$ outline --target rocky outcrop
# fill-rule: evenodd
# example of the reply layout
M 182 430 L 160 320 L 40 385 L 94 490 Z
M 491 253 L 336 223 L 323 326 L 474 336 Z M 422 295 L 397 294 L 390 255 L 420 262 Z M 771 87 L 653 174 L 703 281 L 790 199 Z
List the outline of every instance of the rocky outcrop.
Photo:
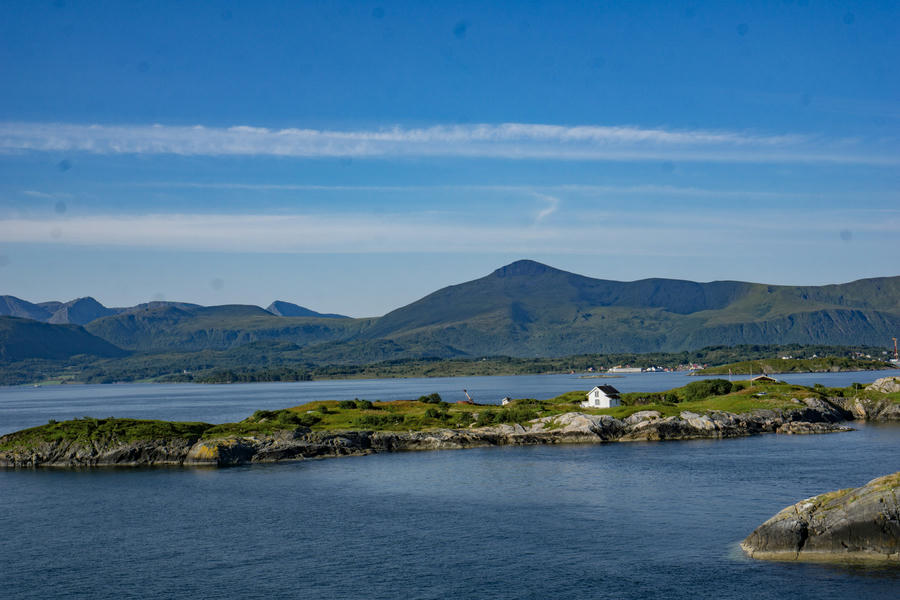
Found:
M 222 466 L 252 463 L 367 454 L 377 452 L 453 449 L 481 446 L 624 442 L 738 437 L 780 431 L 784 433 L 842 431 L 848 429 L 834 425 L 848 415 L 840 409 L 819 400 L 797 401 L 797 408 L 785 411 L 764 410 L 741 414 L 714 411 L 705 416 L 683 410 L 678 416 L 663 417 L 658 411 L 640 411 L 623 420 L 606 415 L 594 415 L 576 412 L 540 418 L 525 424 L 505 424 L 488 427 L 399 432 L 381 431 L 313 431 L 303 426 L 270 434 L 203 439 L 199 436 L 131 442 L 108 441 L 84 443 L 61 440 L 16 448 L 10 436 L 0 438 L 0 467 L 73 467 L 159 465 L 209 465 Z
M 851 427 L 846 426 L 834 423 L 825 423 L 819 422 L 813 423 L 805 421 L 793 421 L 782 424 L 776 429 L 776 433 L 792 435 L 803 434 L 818 434 L 851 431 Z
M 742 550 L 753 558 L 777 560 L 826 561 L 843 562 L 861 560 L 900 563 L 900 472 L 872 480 L 862 487 L 831 492 L 803 500 L 784 509 L 760 526 L 741 543 Z
M 124 443 L 114 442 L 99 442 L 83 443 L 60 440 L 46 442 L 20 449 L 0 450 L 0 467 L 84 467 L 107 466 L 157 466 L 182 464 L 196 439 L 173 438 L 168 439 L 144 440 Z M 0 444 L 5 439 L 0 436 Z
M 856 397 L 837 397 L 829 398 L 829 403 L 848 413 L 849 417 L 856 420 L 875 421 L 900 421 L 900 405 L 887 398 L 876 399 L 858 396 Z
M 900 377 L 894 376 L 890 377 L 878 378 L 876 381 L 866 387 L 866 389 L 886 393 L 900 392 Z

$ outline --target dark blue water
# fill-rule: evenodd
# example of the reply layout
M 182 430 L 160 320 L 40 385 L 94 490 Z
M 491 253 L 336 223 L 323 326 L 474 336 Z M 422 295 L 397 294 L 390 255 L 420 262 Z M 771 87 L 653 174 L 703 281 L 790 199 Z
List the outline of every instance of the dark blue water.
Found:
M 823 491 L 859 485 L 879 475 L 900 470 L 900 427 L 862 425 L 855 433 L 812 436 L 765 436 L 738 440 L 485 449 L 394 454 L 225 469 L 163 469 L 71 471 L 0 471 L 0 597 L 167 598 L 299 597 L 304 598 L 817 598 L 896 598 L 899 571 L 749 561 L 740 554 L 736 543 L 780 508 Z M 643 374 L 611 380 L 587 380 L 569 376 L 539 376 L 347 381 L 222 386 L 144 385 L 0 389 L 0 432 L 84 414 L 223 421 L 242 418 L 257 408 L 278 408 L 324 398 L 406 399 L 436 390 L 450 400 L 465 387 L 481 402 L 507 395 L 546 398 L 603 381 L 626 391 L 661 391 L 691 381 L 678 374 Z M 873 381 L 880 373 L 785 376 L 790 381 L 836 385 Z
M 499 404 L 502 397 L 549 399 L 570 390 L 587 390 L 596 385 L 609 384 L 624 392 L 661 391 L 684 385 L 698 379 L 682 373 L 643 373 L 611 378 L 581 378 L 576 375 L 527 375 L 519 376 L 351 380 L 221 385 L 169 384 L 80 385 L 33 387 L 0 387 L 0 434 L 47 423 L 49 419 L 64 420 L 85 416 L 146 418 L 221 423 L 241 420 L 259 409 L 279 409 L 317 400 L 340 400 L 358 398 L 373 400 L 413 399 L 437 391 L 447 401 L 464 400 L 463 388 L 481 404 Z M 853 382 L 869 383 L 880 377 L 898 374 L 896 370 L 887 371 L 816 374 L 788 374 L 777 376 L 788 382 L 809 385 L 820 383 L 829 386 L 846 386 Z
M 760 562 L 743 558 L 735 545 L 756 526 L 785 505 L 823 491 L 859 485 L 883 473 L 900 470 L 900 427 L 866 426 L 852 433 L 814 436 L 764 436 L 734 440 L 481 449 L 393 454 L 224 469 L 172 469 L 0 472 L 0 578 L 3 597 L 156 598 L 675 598 L 796 598 L 800 599 L 897 598 L 900 571 Z

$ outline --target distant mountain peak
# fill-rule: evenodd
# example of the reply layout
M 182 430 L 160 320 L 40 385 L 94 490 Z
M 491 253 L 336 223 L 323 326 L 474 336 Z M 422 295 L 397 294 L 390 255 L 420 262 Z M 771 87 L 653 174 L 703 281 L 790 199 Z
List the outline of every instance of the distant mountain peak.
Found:
M 550 273 L 565 273 L 565 272 L 536 261 L 526 259 L 522 259 L 509 264 L 494 271 L 492 275 L 498 277 L 525 276 L 535 276 Z
M 13 296 L 6 295 L 0 297 L 0 315 L 5 315 L 26 318 L 41 321 L 49 319 L 52 313 L 42 306 L 28 302 Z
M 349 318 L 344 315 L 329 313 L 320 313 L 293 303 L 277 300 L 268 306 L 265 310 L 277 316 L 294 317 L 337 318 Z
M 56 324 L 65 323 L 71 323 L 83 325 L 98 318 L 115 314 L 117 311 L 107 308 L 92 297 L 88 296 L 75 299 L 62 304 L 54 313 L 51 317 L 48 322 Z

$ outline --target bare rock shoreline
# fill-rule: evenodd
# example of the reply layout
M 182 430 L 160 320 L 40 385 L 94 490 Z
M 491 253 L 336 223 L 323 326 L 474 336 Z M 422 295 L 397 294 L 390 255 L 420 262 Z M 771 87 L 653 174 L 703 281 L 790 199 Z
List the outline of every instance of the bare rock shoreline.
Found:
M 271 434 L 211 439 L 191 437 L 123 442 L 115 441 L 82 443 L 64 439 L 39 443 L 33 446 L 0 450 L 0 467 L 15 468 L 51 467 L 72 468 L 118 466 L 225 466 L 402 451 L 435 450 L 508 445 L 532 445 L 574 443 L 598 443 L 732 438 L 776 432 L 785 434 L 838 432 L 850 430 L 839 422 L 854 418 L 855 414 L 838 403 L 807 398 L 789 410 L 760 410 L 744 414 L 716 411 L 703 415 L 683 411 L 677 416 L 664 417 L 655 411 L 641 411 L 622 420 L 606 415 L 593 415 L 575 412 L 536 419 L 524 425 L 502 425 L 476 428 L 397 432 L 391 431 L 314 431 L 304 426 Z M 0 436 L 0 447 L 9 439 Z
M 882 562 L 900 565 L 900 472 L 875 479 L 860 487 L 831 492 L 803 500 L 782 510 L 760 526 L 740 544 L 744 552 L 752 558 L 787 561 L 830 562 Z

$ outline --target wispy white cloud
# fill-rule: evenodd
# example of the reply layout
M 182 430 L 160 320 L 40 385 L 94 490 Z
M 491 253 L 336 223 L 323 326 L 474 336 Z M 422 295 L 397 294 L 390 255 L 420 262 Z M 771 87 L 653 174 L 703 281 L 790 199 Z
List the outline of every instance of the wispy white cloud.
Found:
M 689 186 L 655 185 L 648 184 L 632 185 L 606 185 L 566 183 L 548 185 L 456 184 L 412 185 L 340 185 L 210 182 L 170 181 L 149 181 L 111 184 L 117 187 L 126 187 L 174 189 L 209 189 L 270 192 L 301 192 L 305 191 L 328 192 L 384 192 L 409 193 L 449 191 L 514 192 L 525 194 L 538 194 L 571 193 L 594 196 L 610 196 L 633 195 L 652 197 L 674 196 L 681 197 L 757 199 L 802 199 L 827 198 L 836 195 L 843 198 L 846 194 L 836 194 L 740 189 L 704 188 Z
M 223 156 L 274 156 L 303 158 L 336 157 L 382 158 L 403 157 L 448 157 L 604 161 L 669 160 L 715 162 L 830 162 L 878 165 L 898 165 L 900 158 L 895 153 L 871 148 L 860 140 L 831 140 L 810 136 L 790 134 L 769 135 L 730 131 L 698 130 L 675 130 L 626 126 L 568 126 L 510 123 L 470 125 L 439 125 L 423 128 L 394 127 L 368 130 L 276 129 L 243 126 L 227 127 L 144 125 L 90 125 L 55 123 L 8 123 L 0 123 L 0 150 L 6 153 L 24 151 L 83 152 L 99 154 L 161 154 Z
M 558 231 L 483 225 L 462 227 L 452 224 L 393 216 L 346 216 L 272 215 L 154 214 L 119 216 L 102 215 L 52 220 L 16 218 L 0 220 L 0 239 L 7 243 L 54 243 L 145 248 L 171 248 L 202 251 L 275 252 L 335 252 L 339 253 L 416 251 L 440 249 L 451 252 L 479 251 L 489 239 L 503 240 L 503 244 L 524 252 L 529 246 L 559 238 Z
M 869 238 L 891 239 L 900 234 L 900 217 L 894 213 L 873 221 L 870 214 L 837 211 L 832 214 L 802 215 L 798 212 L 783 211 L 764 219 L 752 219 L 750 226 L 745 225 L 747 216 L 732 212 L 701 216 L 653 215 L 610 215 L 533 227 L 511 222 L 458 223 L 436 215 L 281 215 L 162 214 L 113 216 L 103 215 L 48 219 L 20 218 L 0 219 L 0 238 L 7 244 L 28 243 L 231 252 L 331 253 L 422 252 L 476 253 L 491 252 L 511 253 L 675 255 L 701 256 L 713 246 L 731 254 L 735 247 L 758 248 L 761 243 L 773 243 L 779 246 L 817 244 L 845 229 L 861 234 L 853 238 L 859 242 Z M 603 228 L 603 244 L 584 244 L 584 240 L 595 239 L 598 226 Z M 799 231 L 795 225 L 802 218 L 804 225 Z
M 44 192 L 36 190 L 23 190 L 23 194 L 30 197 L 42 199 L 69 199 L 73 198 L 73 194 L 61 192 Z
M 541 199 L 548 203 L 545 208 L 538 212 L 535 221 L 536 224 L 541 222 L 544 219 L 557 211 L 560 203 L 560 199 L 556 197 L 543 194 L 535 194 Z

